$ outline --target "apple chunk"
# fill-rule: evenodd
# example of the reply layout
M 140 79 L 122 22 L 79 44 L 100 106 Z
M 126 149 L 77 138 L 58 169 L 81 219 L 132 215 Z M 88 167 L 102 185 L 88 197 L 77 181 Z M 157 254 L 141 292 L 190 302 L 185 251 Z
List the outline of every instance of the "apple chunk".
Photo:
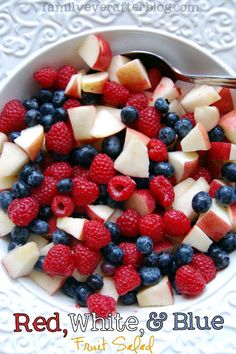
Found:
M 172 152 L 168 152 L 168 159 L 170 163 L 171 163 L 175 170 L 175 174 L 176 182 L 178 183 L 192 175 L 195 171 L 199 163 L 199 156 L 197 152 L 189 152 L 176 151 Z
M 115 287 L 113 277 L 104 277 L 103 280 L 103 285 L 102 289 L 98 292 L 99 294 L 108 296 L 112 297 L 117 301 L 119 296 Z
M 185 114 L 186 113 L 181 104 L 176 98 L 175 100 L 171 101 L 169 107 L 169 112 L 174 112 L 179 116 L 181 116 Z
M 220 116 L 218 108 L 211 106 L 205 106 L 201 107 L 196 107 L 194 111 L 194 118 L 197 124 L 198 123 L 202 123 L 203 126 L 207 132 L 208 132 L 214 128 L 218 123 L 220 118 Z
M 236 144 L 236 110 L 234 110 L 230 112 L 221 117 L 219 124 L 223 129 L 226 137 L 230 140 L 229 141 L 235 144 Z
M 227 209 L 228 215 L 231 223 L 232 229 L 232 231 L 236 232 L 236 202 L 234 203 L 233 204 L 228 206 Z
M 2 155 L 1 153 L 0 160 L 0 177 L 3 177 L 16 176 L 24 165 L 28 163 L 29 159 L 27 154 L 19 147 L 15 144 L 10 142 L 5 142 L 3 146 Z
M 209 247 L 212 243 L 212 241 L 199 227 L 195 225 L 186 236 L 181 243 L 189 245 L 198 250 L 202 252 L 207 252 Z
M 66 232 L 75 237 L 76 239 L 81 240 L 83 239 L 83 229 L 85 224 L 88 220 L 87 219 L 68 217 L 57 218 L 57 228 L 61 229 Z
M 15 176 L 11 177 L 0 177 L 0 191 L 7 190 L 7 189 L 11 189 L 12 185 L 17 181 L 17 177 L 13 177 Z
M 153 94 L 149 102 L 149 106 L 154 106 L 155 102 L 158 98 L 164 98 L 171 102 L 172 101 L 179 97 L 179 92 L 175 86 L 174 81 L 167 77 L 163 77 L 153 92 Z
M 30 242 L 20 247 L 18 247 L 9 252 L 7 255 L 2 258 L 2 261 L 3 265 L 8 273 L 12 278 L 17 278 L 25 276 L 29 274 L 32 270 L 38 259 L 40 254 L 37 246 L 35 242 Z
M 151 193 L 150 194 L 149 190 L 143 189 L 137 189 L 139 190 L 135 190 L 131 197 L 125 202 L 125 209 L 133 209 L 135 210 L 142 216 L 152 213 L 156 206 L 155 200 Z
M 14 224 L 9 218 L 7 213 L 5 213 L 1 208 L 0 210 L 0 237 L 2 237 L 6 235 L 11 232 L 11 231 L 15 225 Z
M 107 71 L 108 71 L 109 79 L 110 81 L 114 81 L 115 82 L 120 83 L 117 77 L 116 73 L 119 68 L 128 63 L 128 62 L 132 60 L 122 55 L 116 55 L 112 57 L 110 66 L 109 67 Z
M 205 151 L 210 149 L 212 147 L 211 146 L 208 135 L 202 123 L 197 123 L 195 127 L 182 139 L 181 144 L 181 145 L 183 152 L 192 152 L 196 151 L 203 150 Z
M 45 238 L 39 235 L 35 234 L 31 234 L 28 239 L 28 242 L 35 242 L 38 247 L 40 251 L 47 245 L 49 244 L 49 241 Z
M 87 215 L 92 219 L 97 220 L 102 222 L 106 222 L 111 216 L 114 212 L 114 209 L 106 205 L 87 205 L 86 208 Z
M 21 135 L 17 138 L 14 141 L 14 143 L 24 150 L 28 155 L 31 160 L 34 161 L 41 149 L 44 141 L 44 129 L 42 125 L 36 125 L 38 126 L 31 127 L 21 131 Z
M 165 306 L 174 304 L 174 300 L 172 287 L 170 282 L 167 276 L 163 277 L 161 281 L 157 284 L 144 289 L 138 292 L 137 297 L 138 303 L 140 307 L 155 306 Z
M 95 73 L 83 76 L 82 79 L 82 91 L 85 92 L 90 92 L 96 94 L 101 94 L 103 93 L 105 84 L 108 80 L 108 73 L 106 72 L 97 72 L 99 73 Z
M 182 198 L 183 193 L 185 193 L 195 182 L 196 181 L 192 178 L 190 177 L 175 185 L 174 188 L 175 199 Z
M 68 108 L 68 113 L 73 132 L 75 140 L 78 142 L 79 141 L 87 140 L 92 139 L 91 132 L 93 126 L 95 121 L 96 115 L 96 110 L 95 106 L 91 105 L 85 105 L 87 106 L 82 106 L 69 109 Z
M 8 141 L 8 139 L 7 135 L 3 134 L 5 133 L 0 132 L 0 155 L 1 153 L 3 148 L 3 144 Z
M 236 90 L 232 90 L 232 91 L 228 88 L 220 88 L 220 90 L 218 92 L 221 98 L 221 99 L 217 101 L 212 105 L 218 108 L 220 115 L 223 115 L 233 110 L 234 106 L 233 97 L 231 92 Z
M 91 136 L 94 138 L 98 138 L 98 139 L 107 137 L 115 134 L 119 132 L 125 128 L 125 125 L 122 123 L 120 114 L 121 110 L 116 108 L 109 107 L 103 106 L 96 106 L 97 111 L 95 121 L 93 127 L 91 131 Z
M 68 83 L 65 89 L 65 94 L 72 97 L 77 98 L 81 98 L 82 82 L 82 75 L 81 73 L 77 73 L 79 74 L 72 75 L 69 82 Z
M 188 112 L 194 112 L 194 111 L 196 107 L 208 106 L 212 104 L 220 99 L 220 95 L 218 93 L 216 89 L 211 86 L 205 85 L 201 85 L 196 87 L 195 87 L 185 95 L 183 99 L 182 98 L 181 103 L 184 109 Z
M 65 277 L 58 276 L 52 277 L 42 272 L 39 272 L 34 270 L 30 273 L 29 278 L 30 279 L 36 283 L 36 284 L 50 295 L 52 295 L 62 287 L 66 279 Z
M 207 155 L 207 159 L 210 161 L 232 161 L 236 160 L 236 144 L 233 144 L 225 142 L 212 142 L 211 144 L 211 148 L 208 153 Z
M 139 139 L 147 146 L 151 139 L 142 133 L 130 128 L 127 128 L 126 131 L 124 146 L 123 148 L 125 148 L 133 137 L 137 137 Z

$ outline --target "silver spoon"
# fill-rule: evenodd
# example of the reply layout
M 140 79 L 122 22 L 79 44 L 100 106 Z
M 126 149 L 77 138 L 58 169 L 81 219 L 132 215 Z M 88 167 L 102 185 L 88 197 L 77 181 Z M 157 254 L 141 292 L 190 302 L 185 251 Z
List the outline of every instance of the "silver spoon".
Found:
M 214 86 L 218 86 L 230 88 L 236 88 L 236 78 L 234 77 L 217 76 L 203 75 L 195 75 L 187 74 L 180 72 L 180 70 L 176 68 L 165 59 L 158 55 L 154 53 L 145 51 L 131 51 L 120 54 L 133 59 L 139 58 L 146 67 L 156 67 L 163 73 L 167 76 L 173 79 L 174 81 L 179 80 L 195 84 L 205 84 Z

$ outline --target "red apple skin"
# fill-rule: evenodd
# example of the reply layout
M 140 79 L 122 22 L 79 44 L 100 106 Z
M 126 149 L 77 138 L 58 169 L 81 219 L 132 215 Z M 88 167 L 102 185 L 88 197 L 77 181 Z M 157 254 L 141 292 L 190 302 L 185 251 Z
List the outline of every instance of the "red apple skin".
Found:
M 70 88 L 67 88 L 66 87 L 65 93 L 70 96 L 72 97 L 79 98 L 81 97 L 80 93 L 78 91 L 78 78 L 76 77 L 74 78 L 72 77 L 73 82 Z M 68 86 L 67 87 L 70 85 L 68 83 Z
M 236 110 L 232 110 L 232 111 L 222 116 L 220 120 L 219 124 L 223 129 L 227 138 L 233 143 L 236 143 Z
M 208 153 L 207 155 L 207 159 L 209 160 L 218 161 L 226 161 L 230 159 L 231 145 L 230 143 L 220 142 L 212 142 L 211 144 L 211 148 Z
M 216 179 L 221 178 L 221 171 L 224 164 L 224 161 L 208 161 L 207 164 L 207 168 L 209 169 L 212 176 L 212 177 Z
M 163 241 L 158 242 L 158 244 L 154 246 L 154 251 L 158 253 L 163 252 L 172 252 L 174 248 L 174 246 L 168 239 L 164 239 Z
M 231 222 L 232 227 L 232 231 L 234 231 L 235 233 L 236 229 L 236 202 L 227 207 L 229 217 Z
M 96 62 L 95 63 L 92 68 L 92 69 L 100 71 L 106 71 L 110 65 L 112 57 L 112 52 L 109 44 L 99 35 L 94 35 L 96 36 L 99 43 L 99 55 Z
M 194 161 L 192 161 L 185 163 L 184 168 L 183 175 L 180 181 L 177 182 L 180 182 L 185 179 L 192 176 L 195 172 L 199 164 L 199 159 L 198 159 Z
M 206 213 L 206 214 L 202 216 L 202 218 L 198 221 L 196 225 L 206 234 L 214 241 L 218 242 L 219 241 L 223 238 L 225 234 L 231 230 L 231 225 L 227 223 L 216 215 L 215 213 L 210 210 Z
M 221 116 L 233 110 L 233 102 L 231 93 L 229 88 L 222 88 L 219 93 L 219 94 L 221 97 L 222 98 L 211 105 L 214 106 L 218 109 Z
M 214 179 L 211 183 L 210 185 L 209 194 L 212 198 L 215 198 L 215 195 L 216 191 L 224 185 L 226 185 L 219 180 L 218 179 Z
M 156 203 L 154 198 L 150 192 L 148 190 L 144 189 L 140 189 L 135 191 L 131 197 L 125 202 L 125 209 L 134 209 L 142 216 L 144 216 L 152 213 L 156 206 Z

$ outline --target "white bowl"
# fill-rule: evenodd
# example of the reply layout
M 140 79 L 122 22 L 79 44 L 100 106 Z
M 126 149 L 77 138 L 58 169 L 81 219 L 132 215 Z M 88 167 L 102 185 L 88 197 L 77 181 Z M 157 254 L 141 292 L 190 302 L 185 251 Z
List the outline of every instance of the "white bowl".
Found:
M 222 62 L 191 42 L 183 40 L 171 35 L 152 30 L 135 29 L 130 27 L 121 27 L 108 30 L 104 29 L 98 31 L 110 44 L 114 54 L 132 50 L 143 50 L 152 51 L 167 59 L 174 65 L 187 73 L 206 74 L 233 74 L 233 72 Z M 12 71 L 11 75 L 0 91 L 0 108 L 9 100 L 13 98 L 24 99 L 30 96 L 36 92 L 37 88 L 32 79 L 32 73 L 37 69 L 46 65 L 51 65 L 58 66 L 64 64 L 72 64 L 79 68 L 82 64 L 76 52 L 80 41 L 92 31 L 68 38 L 35 53 Z M 211 282 L 201 296 L 191 299 L 186 299 L 180 296 L 176 296 L 174 305 L 162 308 L 166 312 L 172 312 L 189 308 L 194 304 L 201 302 L 208 298 L 212 301 L 221 287 L 229 281 L 233 274 L 236 267 L 236 257 L 231 257 L 231 264 L 227 269 L 218 273 L 216 279 Z M 16 288 L 19 282 L 31 292 L 44 301 L 67 312 L 71 311 L 73 300 L 60 293 L 58 293 L 51 297 L 48 295 L 31 281 L 26 278 L 15 281 Z M 131 306 L 127 307 L 119 306 L 119 312 L 126 315 L 136 312 L 143 318 L 154 308 L 140 308 L 137 306 Z M 7 253 L 7 242 L 4 240 L 0 240 L 0 258 Z M 0 272 L 5 272 L 2 268 Z

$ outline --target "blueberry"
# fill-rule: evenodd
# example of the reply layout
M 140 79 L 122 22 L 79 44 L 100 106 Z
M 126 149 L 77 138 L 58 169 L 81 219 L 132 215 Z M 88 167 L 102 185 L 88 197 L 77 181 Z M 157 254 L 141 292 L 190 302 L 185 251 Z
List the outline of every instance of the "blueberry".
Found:
M 77 288 L 80 284 L 76 279 L 72 277 L 68 277 L 63 285 L 62 290 L 66 295 L 72 298 L 74 298 L 75 294 L 75 292 Z
M 91 93 L 87 93 L 83 92 L 82 95 L 81 100 L 83 105 L 95 105 L 100 103 L 102 95 L 95 94 Z
M 222 175 L 225 180 L 231 182 L 236 182 L 236 163 L 232 163 L 231 162 L 224 164 L 224 165 L 222 169 Z
M 12 142 L 21 135 L 21 132 L 12 132 L 8 135 L 8 139 L 11 143 Z
M 52 101 L 53 93 L 49 90 L 45 89 L 41 89 L 38 94 L 37 98 L 41 105 L 42 104 L 46 102 L 50 102 Z
M 139 117 L 139 113 L 137 109 L 135 107 L 131 106 L 125 106 L 121 111 L 121 119 L 124 124 L 127 124 L 135 122 L 138 118 Z
M 181 119 L 177 121 L 174 128 L 175 130 L 175 131 L 179 137 L 180 138 L 182 139 L 183 138 L 190 132 L 193 127 L 192 123 L 187 119 Z
M 69 154 L 64 155 L 58 154 L 54 152 L 51 155 L 54 161 L 57 162 L 66 162 L 70 161 L 71 157 L 71 155 Z
M 85 145 L 72 151 L 72 161 L 74 165 L 78 164 L 85 167 L 90 167 L 91 164 L 94 158 L 97 154 L 98 153 L 95 147 L 91 145 L 87 144 L 88 145 Z
M 224 131 L 220 126 L 216 126 L 216 127 L 209 131 L 208 136 L 209 134 L 209 140 L 213 142 L 222 142 L 224 140 L 225 134 L 224 136 Z
M 168 252 L 163 252 L 159 254 L 158 263 L 158 265 L 161 271 L 162 275 L 167 275 L 172 269 L 172 267 L 174 260 L 173 256 Z
M 112 136 L 103 140 L 102 145 L 102 151 L 113 159 L 115 159 L 121 153 L 122 149 L 121 143 L 119 138 L 116 136 Z
M 122 303 L 124 305 L 132 305 L 136 303 L 137 303 L 137 295 L 135 291 L 131 291 L 127 293 L 126 294 L 119 297 L 119 299 Z
M 30 189 L 29 187 L 24 181 L 20 180 L 16 182 L 15 182 L 12 187 L 11 191 L 14 198 L 21 198 L 28 197 L 30 194 Z
M 30 109 L 32 110 L 27 111 L 25 115 L 25 119 L 24 117 L 26 123 L 28 127 L 32 127 L 38 125 L 40 122 L 41 118 L 41 114 L 38 110 L 34 109 Z
M 178 115 L 177 114 L 173 112 L 170 112 L 168 113 L 163 117 L 162 122 L 167 126 L 172 127 L 170 128 L 175 128 L 175 125 L 179 120 L 180 119 Z
M 103 278 L 98 274 L 94 274 L 90 275 L 87 279 L 87 283 L 93 290 L 97 291 L 101 289 L 102 289 L 103 285 Z
M 236 250 L 236 233 L 232 232 L 228 232 L 220 241 L 219 244 L 223 251 L 230 253 Z
M 153 174 L 156 175 L 162 175 L 166 177 L 166 178 L 170 178 L 174 175 L 175 171 L 173 166 L 168 162 L 156 162 L 153 168 Z
M 27 183 L 28 178 L 31 173 L 37 169 L 32 165 L 28 164 L 24 166 L 21 170 L 19 174 L 19 179 L 22 180 Z
M 168 100 L 167 100 L 163 98 L 158 98 L 155 102 L 155 104 L 154 105 L 157 110 L 158 111 L 162 114 L 164 114 L 168 113 L 169 109 L 169 104 Z
M 117 243 L 119 241 L 120 237 L 120 231 L 119 227 L 116 223 L 112 222 L 107 222 L 104 224 L 106 228 L 110 231 L 112 242 L 116 242 Z
M 173 143 L 175 139 L 176 135 L 174 129 L 173 129 L 170 127 L 163 127 L 165 128 L 161 128 L 159 132 L 159 138 L 164 144 L 169 145 Z
M 50 206 L 42 206 L 40 209 L 39 213 L 39 217 L 43 220 L 47 220 L 52 216 L 52 212 Z
M 52 236 L 52 240 L 54 244 L 60 244 L 69 245 L 69 240 L 70 242 L 69 236 L 62 230 L 58 229 L 54 231 Z
M 101 184 L 99 186 L 99 200 L 103 201 L 105 202 L 108 196 L 107 185 Z
M 171 283 L 174 290 L 176 294 L 177 295 L 181 295 L 182 294 L 176 286 L 176 283 L 174 279 Z
M 78 304 L 82 307 L 86 307 L 87 305 L 87 301 L 89 296 L 93 294 L 93 292 L 91 288 L 85 283 L 81 283 L 75 290 L 74 294 L 74 298 L 77 304 Z
M 52 103 L 57 107 L 58 107 L 62 106 L 65 102 L 66 100 L 66 96 L 64 90 L 58 90 L 53 93 Z
M 193 253 L 193 249 L 192 247 L 188 245 L 182 244 L 177 249 L 175 255 L 175 259 L 177 263 L 177 265 L 181 265 L 188 264 L 192 261 Z
M 41 105 L 40 108 L 40 113 L 43 115 L 49 115 L 47 114 L 53 115 L 55 109 L 53 104 L 51 103 L 45 103 Z
M 32 98 L 30 99 L 26 99 L 23 103 L 24 107 L 28 110 L 33 109 L 38 109 L 39 107 L 39 106 L 38 102 L 36 98 Z
M 34 267 L 35 270 L 38 271 L 42 271 L 45 258 L 45 256 L 40 256 Z
M 209 252 L 207 252 L 209 256 L 213 258 L 213 259 L 218 256 L 218 254 L 222 252 L 222 249 L 220 248 L 219 243 L 215 244 L 217 243 L 213 243 L 209 246 L 208 251 Z
M 193 197 L 192 202 L 192 206 L 193 210 L 197 213 L 203 213 L 209 210 L 212 204 L 212 200 L 208 192 L 199 192 Z
M 43 115 L 40 120 L 41 125 L 43 125 L 45 131 L 48 132 L 53 124 L 55 123 L 54 120 L 53 116 L 50 114 L 46 115 Z
M 155 267 L 150 267 L 144 266 L 140 269 L 139 273 L 142 281 L 142 285 L 145 286 L 150 286 L 155 284 L 158 283 L 159 280 L 161 275 L 159 268 Z
M 151 252 L 151 253 L 147 255 L 144 259 L 144 265 L 148 266 L 149 267 L 156 267 L 158 266 L 159 256 L 156 252 Z
M 116 271 L 116 267 L 115 265 L 110 263 L 111 262 L 103 262 L 101 266 L 101 269 L 104 274 L 108 276 L 110 276 L 114 275 Z
M 227 268 L 230 262 L 230 258 L 229 255 L 224 251 L 222 251 L 216 255 L 213 259 L 214 262 L 217 268 L 217 269 L 221 270 L 226 268 L 226 266 Z
M 149 254 L 153 249 L 153 243 L 152 239 L 146 236 L 142 236 L 137 239 L 136 244 L 137 249 L 143 254 Z
M 72 191 L 72 185 L 73 183 L 71 179 L 67 178 L 63 179 L 62 179 L 58 181 L 57 185 L 57 189 L 59 193 L 68 193 Z
M 66 122 L 67 120 L 67 111 L 62 107 L 59 107 L 55 108 L 54 112 L 53 117 L 55 121 L 55 122 L 59 122 L 61 121 Z
M 123 250 L 112 242 L 107 245 L 109 246 L 106 246 L 106 249 L 104 257 L 107 261 L 115 265 L 119 265 L 121 263 L 124 253 L 123 255 Z
M 44 155 L 43 151 L 40 151 L 34 161 L 35 164 L 41 164 L 43 161 Z
M 132 178 L 135 182 L 136 184 L 136 188 L 139 189 L 148 189 L 149 187 L 149 179 L 147 178 L 140 178 L 134 177 L 136 178 Z
M 33 170 L 35 171 L 32 171 L 28 177 L 27 181 L 28 185 L 32 187 L 36 187 L 40 186 L 44 179 L 44 177 L 43 173 L 38 170 Z
M 14 226 L 11 232 L 11 237 L 12 241 L 17 243 L 20 244 L 25 244 L 27 241 L 29 237 L 30 233 L 29 234 L 29 229 L 26 227 L 24 227 Z
M 14 249 L 23 245 L 24 244 L 19 244 L 15 242 L 10 242 L 8 245 L 8 252 L 12 251 Z
M 0 193 L 0 208 L 5 211 L 7 211 L 7 210 L 9 206 L 13 200 L 14 198 L 11 192 L 9 191 L 4 191 Z
M 109 195 L 106 201 L 106 204 L 112 208 L 122 208 L 122 202 L 120 202 L 113 200 Z
M 37 219 L 33 221 L 30 225 L 30 230 L 32 233 L 39 234 L 47 234 L 49 230 L 49 226 L 47 222 L 43 220 Z
M 215 196 L 216 200 L 218 204 L 226 206 L 231 204 L 235 202 L 236 200 L 236 193 L 234 188 L 230 186 L 222 186 L 216 191 Z

